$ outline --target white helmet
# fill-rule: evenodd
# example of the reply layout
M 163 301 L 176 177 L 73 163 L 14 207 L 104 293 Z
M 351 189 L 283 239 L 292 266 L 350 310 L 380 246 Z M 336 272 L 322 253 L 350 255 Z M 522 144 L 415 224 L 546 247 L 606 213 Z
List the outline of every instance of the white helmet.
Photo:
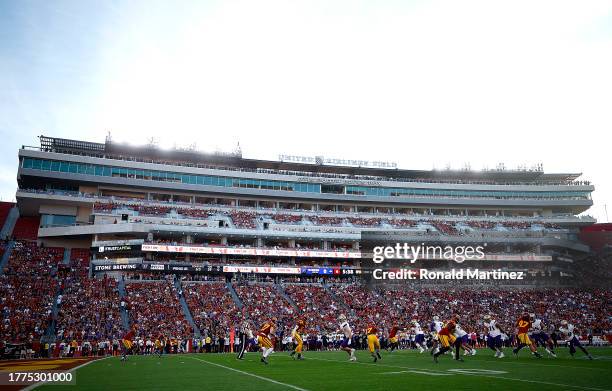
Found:
M 433 319 L 435 321 L 439 321 L 439 316 L 434 316 Z
M 566 320 L 562 320 L 561 323 L 561 325 L 566 326 L 567 326 L 568 322 Z

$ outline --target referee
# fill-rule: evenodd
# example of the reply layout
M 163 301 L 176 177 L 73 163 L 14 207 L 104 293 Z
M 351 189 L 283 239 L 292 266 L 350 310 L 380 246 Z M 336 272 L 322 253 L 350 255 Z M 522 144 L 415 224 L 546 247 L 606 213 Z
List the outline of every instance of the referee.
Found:
M 239 334 L 240 347 L 239 352 L 236 359 L 243 360 L 244 356 L 253 338 L 253 334 L 249 327 L 247 320 L 242 325 L 240 329 Z

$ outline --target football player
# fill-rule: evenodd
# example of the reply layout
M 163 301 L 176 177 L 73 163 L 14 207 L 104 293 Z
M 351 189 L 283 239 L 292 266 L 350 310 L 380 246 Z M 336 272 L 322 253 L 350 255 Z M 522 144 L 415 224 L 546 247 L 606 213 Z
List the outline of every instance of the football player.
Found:
M 303 360 L 302 356 L 303 342 L 301 335 L 305 329 L 305 320 L 300 319 L 294 327 L 292 331 L 292 337 L 294 341 L 295 345 L 294 350 L 289 355 L 294 358 L 297 353 L 297 360 Z
M 422 353 L 426 350 L 425 335 L 420 325 L 416 319 L 411 320 L 412 325 L 412 329 L 415 335 L 415 337 L 414 341 L 417 348 L 419 349 L 420 353 Z
M 368 347 L 370 353 L 374 359 L 373 363 L 377 361 L 382 358 L 380 354 L 380 344 L 379 339 L 377 334 L 378 330 L 372 322 L 371 325 L 367 327 L 366 331 Z
M 529 313 L 523 313 L 519 318 L 516 323 L 518 344 L 516 348 L 513 349 L 513 354 L 518 357 L 518 353 L 523 347 L 528 346 L 534 356 L 538 358 L 542 358 L 537 349 L 534 342 L 529 338 L 528 332 L 531 327 L 531 319 Z
M 262 350 L 262 356 L 260 360 L 263 363 L 267 365 L 269 363 L 267 359 L 270 354 L 274 352 L 274 346 L 272 341 L 273 335 L 275 328 L 276 318 L 272 318 L 271 320 L 265 323 L 260 329 L 257 335 L 257 341 Z
M 576 351 L 577 346 L 591 361 L 593 358 L 590 354 L 581 344 L 576 336 L 575 332 L 576 332 L 575 328 L 573 324 L 569 324 L 566 320 L 562 320 L 559 330 L 563 335 L 570 349 L 570 353 L 573 358 Z
M 341 350 L 345 351 L 349 356 L 349 361 L 357 361 L 355 354 L 355 350 L 352 346 L 353 331 L 349 324 L 345 315 L 344 314 L 340 314 L 338 319 L 340 324 L 340 332 L 344 335 L 340 345 Z
M 485 331 L 487 335 L 487 344 L 489 348 L 495 352 L 494 357 L 499 358 L 503 358 L 504 354 L 502 350 L 502 333 L 504 332 L 497 323 L 490 315 L 485 315 L 483 323 L 485 327 Z

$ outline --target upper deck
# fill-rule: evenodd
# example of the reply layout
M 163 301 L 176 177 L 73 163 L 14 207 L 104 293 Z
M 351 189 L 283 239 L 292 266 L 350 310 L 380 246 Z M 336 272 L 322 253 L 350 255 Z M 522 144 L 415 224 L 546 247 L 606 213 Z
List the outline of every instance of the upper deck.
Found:
M 105 144 L 41 137 L 41 148 L 25 147 L 19 151 L 19 172 L 20 188 L 29 188 L 38 180 L 71 184 L 75 190 L 79 184 L 137 187 L 149 189 L 168 190 L 236 197 L 241 196 L 331 202 L 404 204 L 425 205 L 526 207 L 550 207 L 572 213 L 580 213 L 593 205 L 589 194 L 595 189 L 590 183 L 575 181 L 579 174 L 546 174 L 540 170 L 505 171 L 426 171 L 354 167 L 245 159 L 237 152 L 230 154 L 205 154 L 182 150 L 166 151 L 152 147 L 133 147 L 109 142 Z

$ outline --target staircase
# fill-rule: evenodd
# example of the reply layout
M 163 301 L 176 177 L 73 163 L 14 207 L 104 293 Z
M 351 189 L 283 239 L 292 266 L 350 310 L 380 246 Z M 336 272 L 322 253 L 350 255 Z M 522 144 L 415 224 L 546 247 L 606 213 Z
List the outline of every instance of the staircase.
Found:
M 236 292 L 231 282 L 226 282 L 226 286 L 232 297 L 234 301 L 234 302 L 238 308 L 238 309 L 242 309 L 244 305 L 243 304 Z
M 299 309 L 295 302 L 293 300 L 284 290 L 281 284 L 279 283 L 275 283 L 276 288 L 278 292 L 295 310 L 299 311 Z
M 13 229 L 17 220 L 19 217 L 19 211 L 17 207 L 13 206 L 10 211 L 2 227 L 0 227 L 0 239 L 9 238 L 12 236 Z
M 130 327 L 129 316 L 126 308 L 120 306 L 120 313 L 124 330 L 129 330 Z M 119 279 L 118 284 L 118 291 L 120 298 L 121 301 L 123 301 L 127 295 L 126 292 L 125 286 L 125 282 L 123 279 Z
M 14 241 L 9 241 L 6 246 L 5 249 L 4 254 L 3 254 L 1 259 L 0 260 L 0 275 L 2 275 L 6 266 L 7 265 L 14 247 L 15 243 Z
M 182 309 L 184 315 L 194 331 L 194 336 L 201 339 L 201 334 L 199 329 L 194 320 L 190 310 L 188 306 L 184 297 L 182 288 L 180 280 L 176 277 L 174 280 L 174 285 L 177 291 L 181 293 L 178 296 Z
M 51 320 L 48 325 L 45 334 L 40 340 L 44 343 L 51 343 L 55 342 L 56 338 L 56 324 L 59 310 L 58 301 L 59 296 L 62 294 L 61 281 L 59 286 L 53 299 L 52 308 Z
M 63 261 L 62 261 L 64 265 L 68 265 L 70 264 L 71 256 L 71 249 L 69 248 L 65 248 L 64 252 Z

